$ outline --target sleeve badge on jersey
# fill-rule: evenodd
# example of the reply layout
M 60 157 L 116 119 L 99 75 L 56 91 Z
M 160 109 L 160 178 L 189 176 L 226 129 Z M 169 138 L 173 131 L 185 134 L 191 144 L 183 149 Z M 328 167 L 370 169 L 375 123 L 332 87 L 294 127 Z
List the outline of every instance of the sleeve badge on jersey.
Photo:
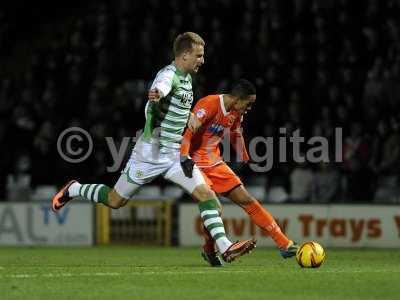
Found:
M 197 118 L 201 119 L 202 118 L 206 115 L 206 113 L 205 109 L 201 108 L 203 109 L 199 109 L 196 114 Z

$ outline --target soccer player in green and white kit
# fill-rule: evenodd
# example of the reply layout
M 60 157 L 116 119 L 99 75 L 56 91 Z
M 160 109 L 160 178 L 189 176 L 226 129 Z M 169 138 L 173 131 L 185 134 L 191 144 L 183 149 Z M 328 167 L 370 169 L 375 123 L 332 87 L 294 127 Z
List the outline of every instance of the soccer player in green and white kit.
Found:
M 199 202 L 200 213 L 205 226 L 213 238 L 222 257 L 226 262 L 230 262 L 253 249 L 257 241 L 253 239 L 232 243 L 226 236 L 224 226 L 218 211 L 218 200 L 215 194 L 206 183 L 200 171 L 190 158 L 180 159 L 180 149 L 183 132 L 190 116 L 190 111 L 193 101 L 192 81 L 191 74 L 196 73 L 201 65 L 204 64 L 204 48 L 205 44 L 202 38 L 195 33 L 187 32 L 176 37 L 173 47 L 175 60 L 159 71 L 154 80 L 148 95 L 149 100 L 146 106 L 146 122 L 144 132 L 137 142 L 127 163 L 113 189 L 103 184 L 81 184 L 75 180 L 69 181 L 54 197 L 52 201 L 52 207 L 55 213 L 74 197 L 80 196 L 90 201 L 103 204 L 114 209 L 124 206 L 130 198 L 132 198 L 140 186 L 150 182 L 160 175 L 180 186 Z M 193 172 L 186 172 L 189 168 Z

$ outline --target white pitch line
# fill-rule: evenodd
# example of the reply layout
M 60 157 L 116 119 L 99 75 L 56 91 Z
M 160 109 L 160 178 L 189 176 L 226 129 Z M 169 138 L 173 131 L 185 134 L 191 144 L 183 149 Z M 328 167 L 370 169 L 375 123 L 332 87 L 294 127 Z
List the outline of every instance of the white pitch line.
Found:
M 227 274 L 248 273 L 252 273 L 259 270 L 213 270 L 215 269 L 207 271 L 163 271 L 139 271 L 122 273 L 114 272 L 106 272 L 84 273 L 59 273 L 37 274 L 29 274 L 25 273 L 19 274 L 14 274 L 0 275 L 0 279 L 8 278 L 17 279 L 42 278 L 49 278 L 72 277 L 99 277 L 116 276 L 157 275 L 171 275 L 194 274 L 200 274 L 198 275 L 207 274 L 219 274 L 223 273 Z M 385 269 L 379 270 L 371 270 L 367 271 L 363 270 L 324 270 L 322 268 L 318 274 L 325 273 L 332 273 L 330 274 L 339 273 L 343 274 L 347 273 L 349 274 L 356 273 L 400 273 L 400 270 L 389 270 Z
M 139 272 L 132 272 L 122 273 L 112 272 L 108 272 L 100 273 L 102 272 L 90 273 L 78 273 L 74 274 L 70 273 L 59 273 L 37 274 L 18 274 L 0 275 L 0 278 L 12 278 L 16 279 L 35 278 L 41 278 L 43 277 L 47 278 L 70 277 L 86 277 L 99 276 L 97 277 L 106 276 L 126 276 L 133 275 L 131 276 L 138 275 L 170 275 L 193 274 L 209 274 L 213 272 L 207 271 L 197 271 L 187 272 L 176 271 L 178 272 L 168 271 L 163 272 L 155 271 L 141 271 Z M 241 270 L 235 271 L 219 270 L 218 273 L 250 273 L 254 271 L 249 271 Z

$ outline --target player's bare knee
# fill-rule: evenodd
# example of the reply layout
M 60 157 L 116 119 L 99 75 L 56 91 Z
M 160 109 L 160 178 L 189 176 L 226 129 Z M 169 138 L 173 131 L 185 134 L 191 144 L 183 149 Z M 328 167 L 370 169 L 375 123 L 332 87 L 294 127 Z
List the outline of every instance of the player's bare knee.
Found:
M 127 202 L 128 204 L 128 199 L 126 199 L 124 198 L 120 207 L 122 207 L 126 206 Z
M 127 199 L 126 199 L 121 196 L 113 189 L 109 194 L 108 197 L 108 205 L 110 208 L 117 209 L 125 205 L 127 201 Z
M 251 196 L 243 186 L 241 186 L 226 194 L 224 195 L 227 197 L 239 206 L 244 207 L 248 205 L 250 205 L 256 201 L 258 201 L 252 196 Z
M 209 186 L 204 184 L 197 187 L 195 189 L 192 194 L 192 195 L 196 200 L 201 201 L 205 201 L 216 198 L 216 196 Z
M 109 199 L 108 204 L 109 207 L 113 209 L 117 209 L 121 207 L 122 206 L 122 202 L 118 200 L 113 199 L 115 200 L 113 200 Z

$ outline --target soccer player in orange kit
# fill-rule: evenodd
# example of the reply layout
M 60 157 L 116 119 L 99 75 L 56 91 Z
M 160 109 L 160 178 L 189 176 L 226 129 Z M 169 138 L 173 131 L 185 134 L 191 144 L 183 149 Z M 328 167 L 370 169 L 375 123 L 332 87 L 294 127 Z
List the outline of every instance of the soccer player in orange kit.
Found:
M 231 143 L 243 162 L 248 162 L 249 158 L 241 131 L 241 124 L 243 117 L 251 108 L 256 99 L 256 90 L 253 84 L 247 80 L 241 79 L 235 85 L 229 94 L 209 95 L 199 100 L 192 111 L 198 120 L 198 124 L 193 130 L 188 128 L 184 135 L 181 148 L 181 164 L 186 176 L 191 177 L 194 164 L 200 168 L 206 181 L 215 192 L 222 195 L 242 207 L 252 220 L 256 224 L 274 240 L 283 258 L 287 258 L 296 255 L 298 245 L 286 237 L 270 213 L 252 196 L 247 192 L 240 179 L 222 159 L 220 154 L 219 145 L 225 134 L 229 134 Z M 222 266 L 222 262 L 215 250 L 213 239 L 205 232 L 205 242 L 202 255 L 212 266 Z

